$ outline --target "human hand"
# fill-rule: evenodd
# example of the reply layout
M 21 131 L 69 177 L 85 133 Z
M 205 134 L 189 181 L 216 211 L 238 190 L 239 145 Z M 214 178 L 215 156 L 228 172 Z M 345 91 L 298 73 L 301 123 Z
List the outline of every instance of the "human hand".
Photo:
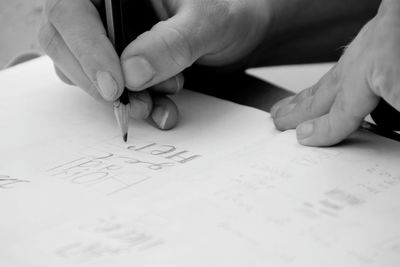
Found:
M 53 60 L 59 77 L 67 83 L 77 85 L 97 99 L 103 98 L 108 101 L 114 101 L 121 95 L 125 85 L 130 91 L 130 116 L 143 119 L 150 116 L 160 129 L 170 129 L 176 124 L 178 117 L 177 106 L 168 98 L 157 93 L 153 98 L 146 89 L 153 86 L 152 90 L 164 94 L 176 93 L 182 89 L 184 80 L 181 72 L 197 61 L 203 65 L 220 66 L 232 64 L 242 59 L 256 47 L 265 33 L 269 21 L 267 1 L 263 0 L 151 0 L 152 4 L 162 20 L 149 31 L 142 34 L 128 46 L 119 59 L 107 35 L 96 8 L 103 0 L 46 0 L 45 16 L 39 36 L 40 42 L 44 50 Z
M 382 98 L 400 112 L 400 0 L 384 0 L 376 17 L 365 26 L 353 42 L 349 46 L 339 61 L 318 83 L 295 96 L 287 98 L 275 104 L 271 111 L 271 115 L 277 128 L 281 130 L 296 129 L 298 141 L 303 145 L 312 146 L 328 146 L 337 144 L 357 130 L 365 117 L 374 110 Z

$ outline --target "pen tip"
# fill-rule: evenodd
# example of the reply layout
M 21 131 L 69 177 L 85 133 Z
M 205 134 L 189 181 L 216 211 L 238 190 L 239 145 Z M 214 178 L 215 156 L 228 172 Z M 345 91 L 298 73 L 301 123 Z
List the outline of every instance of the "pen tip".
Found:
M 128 134 L 126 134 L 128 133 L 124 134 L 123 139 L 125 143 L 127 142 L 128 138 Z

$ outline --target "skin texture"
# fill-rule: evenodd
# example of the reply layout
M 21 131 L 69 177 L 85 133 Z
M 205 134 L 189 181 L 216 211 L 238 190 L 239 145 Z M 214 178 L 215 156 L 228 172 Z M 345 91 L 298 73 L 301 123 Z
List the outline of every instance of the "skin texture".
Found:
M 39 36 L 40 43 L 46 53 L 53 59 L 56 71 L 61 80 L 69 84 L 78 86 L 97 99 L 110 102 L 117 100 L 126 86 L 130 91 L 130 117 L 138 119 L 151 119 L 159 129 L 170 129 L 176 125 L 179 115 L 177 106 L 165 95 L 178 93 L 183 87 L 184 81 L 182 71 L 195 63 L 207 66 L 228 67 L 239 65 L 243 68 L 267 64 L 276 60 L 270 55 L 275 55 L 285 62 L 285 57 L 302 55 L 312 57 L 324 50 L 342 45 L 377 8 L 380 0 L 349 0 L 343 1 L 319 0 L 150 0 L 162 21 L 130 43 L 119 58 L 107 36 L 96 7 L 100 6 L 101 0 L 46 0 L 44 16 Z M 330 80 L 350 80 L 342 77 L 351 70 L 355 71 L 351 64 L 357 56 L 347 56 L 362 52 L 366 44 L 355 45 L 346 52 L 346 57 L 339 63 Z M 282 118 L 282 110 L 288 110 L 287 104 L 293 100 L 280 102 L 274 117 L 277 127 L 282 130 L 294 128 L 307 119 L 316 118 L 307 114 L 295 120 L 289 113 L 287 119 Z M 301 141 L 305 145 L 327 145 L 337 143 L 356 126 L 355 120 L 347 120 L 343 122 L 350 124 L 339 134 L 333 134 L 328 141 Z M 321 110 L 327 110 L 334 101 L 330 97 L 322 98 L 318 111 L 311 114 L 324 114 Z M 296 99 L 296 104 L 306 94 L 313 95 L 318 91 L 315 87 Z M 377 97 L 368 96 L 363 97 L 370 101 L 368 107 L 375 106 Z M 330 79 L 326 77 L 320 86 L 332 88 L 335 82 L 330 81 L 330 85 L 321 86 Z M 347 114 L 358 118 L 365 110 Z M 337 93 L 345 98 L 352 96 L 347 93 Z M 371 64 L 366 59 L 359 64 Z M 328 90 L 330 95 L 340 90 Z M 356 43 L 368 43 L 361 40 Z
M 102 1 L 88 0 L 47 0 L 45 6 L 45 14 L 39 36 L 40 43 L 47 54 L 53 59 L 57 73 L 64 82 L 79 86 L 96 99 L 104 99 L 111 102 L 118 98 L 122 93 L 124 86 L 130 89 L 130 114 L 132 118 L 143 119 L 150 117 L 160 129 L 171 129 L 178 121 L 178 111 L 176 105 L 165 95 L 177 93 L 182 89 L 184 82 L 182 71 L 197 61 L 205 65 L 222 66 L 233 63 L 249 54 L 260 42 L 269 25 L 268 1 L 262 0 L 174 0 L 152 1 L 157 12 L 163 20 L 149 31 L 142 34 L 127 47 L 120 58 L 116 54 L 103 26 L 96 7 Z M 152 86 L 151 91 L 145 90 Z
M 337 64 L 318 83 L 295 96 L 282 100 L 273 107 L 271 113 L 276 127 L 281 130 L 296 129 L 298 141 L 303 145 L 312 146 L 329 146 L 338 144 L 358 129 L 362 121 L 377 105 L 382 98 L 400 112 L 400 31 L 400 0 L 384 0 L 377 15 L 367 24 L 363 28 L 356 38 L 347 48 Z

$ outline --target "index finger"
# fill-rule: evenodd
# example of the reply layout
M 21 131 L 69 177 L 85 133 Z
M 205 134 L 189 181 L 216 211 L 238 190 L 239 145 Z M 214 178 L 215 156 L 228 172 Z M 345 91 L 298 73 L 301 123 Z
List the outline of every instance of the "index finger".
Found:
M 99 1 L 93 3 L 89 0 L 49 0 L 46 5 L 45 11 L 49 21 L 58 31 L 73 54 L 81 65 L 83 70 L 105 99 L 110 101 L 118 98 L 122 93 L 124 86 L 124 81 L 119 58 L 112 44 L 108 38 L 99 14 L 95 6 Z

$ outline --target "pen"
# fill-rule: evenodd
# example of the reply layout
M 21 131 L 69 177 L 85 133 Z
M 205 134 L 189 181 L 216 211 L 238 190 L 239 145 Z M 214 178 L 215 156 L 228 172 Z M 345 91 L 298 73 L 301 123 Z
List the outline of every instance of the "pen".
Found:
M 104 0 L 104 6 L 105 12 L 101 13 L 104 15 L 103 20 L 106 25 L 108 35 L 119 57 L 127 45 L 134 40 L 141 34 L 151 29 L 159 20 L 158 16 L 150 0 Z M 129 98 L 128 89 L 125 88 L 120 98 L 114 104 L 114 112 L 124 140 L 126 143 L 128 138 L 129 108 Z
M 124 30 L 123 17 L 123 12 L 122 4 L 121 0 L 105 0 L 105 6 L 106 20 L 108 36 L 112 43 L 119 57 L 122 54 L 123 50 L 127 44 Z M 114 102 L 113 108 L 124 142 L 127 142 L 128 136 L 129 114 L 129 101 L 128 90 L 125 88 L 121 96 L 118 100 Z

